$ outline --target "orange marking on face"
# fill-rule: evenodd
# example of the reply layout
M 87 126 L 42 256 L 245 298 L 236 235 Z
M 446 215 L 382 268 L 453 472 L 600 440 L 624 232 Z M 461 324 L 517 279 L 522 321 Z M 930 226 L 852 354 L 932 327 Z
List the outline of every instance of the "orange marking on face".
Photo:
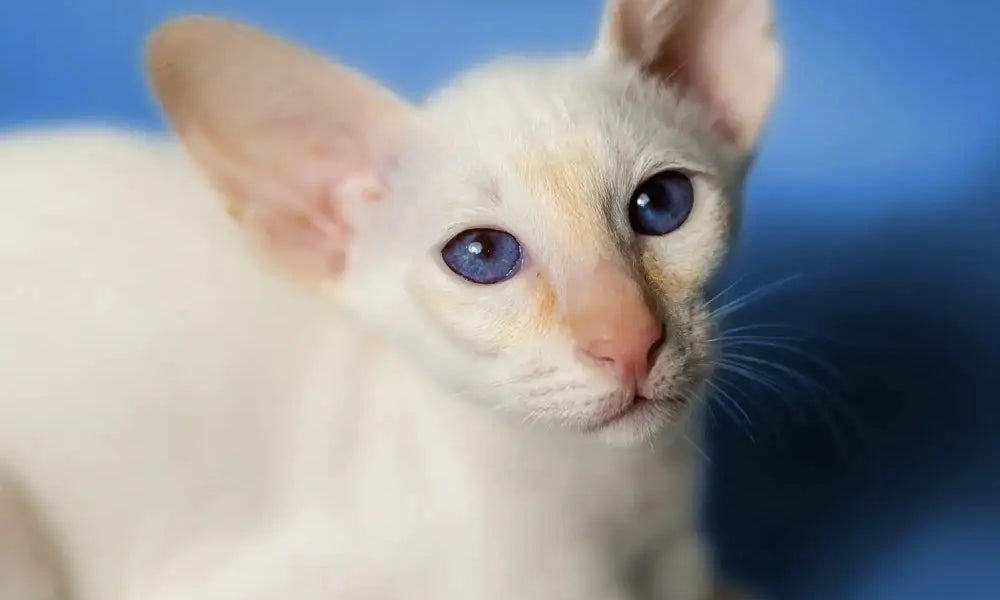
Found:
M 528 314 L 518 312 L 506 318 L 497 321 L 491 340 L 494 347 L 512 346 L 524 343 L 534 336 L 544 333 L 552 328 L 556 321 L 556 314 L 558 299 L 555 289 L 547 277 L 539 273 L 532 285 L 534 294 L 534 311 Z
M 545 277 L 540 275 L 538 279 L 536 292 L 537 296 L 537 317 L 539 329 L 546 329 L 552 326 L 555 316 L 558 297 L 550 281 Z
M 641 269 L 647 280 L 654 288 L 660 292 L 668 294 L 672 292 L 677 291 L 685 286 L 682 280 L 675 274 L 670 272 L 663 267 L 660 261 L 654 252 L 648 249 L 643 249 L 639 255 L 639 260 Z
M 591 330 L 598 328 L 607 329 L 610 335 L 616 327 L 615 322 L 628 319 L 626 313 L 646 311 L 646 306 L 639 287 L 624 268 L 609 260 L 602 260 L 593 268 L 581 273 L 573 280 L 571 288 L 567 294 L 567 303 L 564 323 L 575 337 L 590 335 Z
M 524 153 L 514 158 L 515 167 L 532 193 L 566 226 L 565 231 L 572 244 L 593 244 L 595 240 L 601 239 L 605 224 L 601 209 L 601 165 L 595 152 L 585 143 L 578 141 L 556 149 L 547 148 Z

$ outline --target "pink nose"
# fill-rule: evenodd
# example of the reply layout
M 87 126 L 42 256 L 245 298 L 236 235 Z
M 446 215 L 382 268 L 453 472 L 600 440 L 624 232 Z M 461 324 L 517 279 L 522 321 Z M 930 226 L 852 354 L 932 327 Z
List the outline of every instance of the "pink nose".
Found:
M 599 365 L 613 374 L 626 386 L 636 386 L 647 378 L 656 354 L 662 344 L 664 337 L 664 331 L 662 326 L 651 320 L 625 332 L 620 331 L 613 337 L 605 337 L 588 340 L 580 349 Z

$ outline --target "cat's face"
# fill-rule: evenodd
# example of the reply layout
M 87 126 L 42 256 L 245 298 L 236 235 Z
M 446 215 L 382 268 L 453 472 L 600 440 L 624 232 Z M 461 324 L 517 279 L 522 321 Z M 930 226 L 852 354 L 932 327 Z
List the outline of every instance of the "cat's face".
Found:
M 428 103 L 426 129 L 401 156 L 390 179 L 388 200 L 374 209 L 345 272 L 349 287 L 359 291 L 357 309 L 370 314 L 372 322 L 402 332 L 414 355 L 425 358 L 446 383 L 490 404 L 619 438 L 649 433 L 677 414 L 694 398 L 707 371 L 713 334 L 701 292 L 729 245 L 735 202 L 734 163 L 693 107 L 679 103 L 675 95 L 632 71 L 593 60 L 499 64 L 471 74 Z
M 465 75 L 417 109 L 353 73 L 248 30 L 211 19 L 180 21 L 158 37 L 151 52 L 155 84 L 183 139 L 217 185 L 233 200 L 232 212 L 280 265 L 329 292 L 430 371 L 444 386 L 473 401 L 626 443 L 644 439 L 681 415 L 698 394 L 709 371 L 715 333 L 702 293 L 731 242 L 745 166 L 769 105 L 778 70 L 767 3 L 762 1 L 618 0 L 609 4 L 598 45 L 590 55 L 551 61 L 510 61 L 489 65 Z M 233 84 L 219 81 L 243 75 L 242 97 L 264 96 L 263 107 L 212 109 Z M 246 81 L 246 67 L 230 75 L 235 55 L 247 62 L 255 55 L 282 68 L 259 83 Z M 717 61 L 756 51 L 738 73 Z M 199 66 L 179 67 L 186 57 L 203 59 Z M 758 76 L 744 89 L 748 72 Z

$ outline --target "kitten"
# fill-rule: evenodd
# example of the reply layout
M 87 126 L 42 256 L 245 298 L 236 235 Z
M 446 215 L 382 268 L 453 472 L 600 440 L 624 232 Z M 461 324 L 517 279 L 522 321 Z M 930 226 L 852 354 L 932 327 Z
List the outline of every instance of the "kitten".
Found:
M 711 368 L 715 332 L 702 293 L 735 235 L 742 183 L 779 80 L 780 60 L 768 0 L 610 0 L 593 51 L 561 60 L 502 60 L 466 74 L 418 107 L 353 71 L 242 25 L 207 17 L 178 18 L 155 32 L 147 52 L 152 85 L 181 143 L 116 131 L 80 130 L 9 134 L 0 145 L 0 339 L 0 596 L 5 600 L 447 600 L 451 599 L 704 600 L 728 594 L 696 529 L 697 464 L 681 435 Z

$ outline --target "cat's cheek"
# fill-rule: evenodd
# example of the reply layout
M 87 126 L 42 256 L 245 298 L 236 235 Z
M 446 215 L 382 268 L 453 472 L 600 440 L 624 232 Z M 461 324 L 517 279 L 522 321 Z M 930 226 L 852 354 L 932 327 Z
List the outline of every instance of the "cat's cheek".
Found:
M 735 208 L 720 186 L 701 178 L 694 180 L 696 200 L 687 221 L 677 230 L 664 236 L 646 239 L 639 252 L 638 258 L 646 278 L 660 293 L 683 300 L 695 297 L 721 264 L 729 250 L 730 229 Z
M 495 354 L 512 353 L 516 352 L 522 354 L 545 345 L 547 341 L 561 330 L 557 308 L 556 292 L 547 279 L 541 278 L 526 277 L 519 281 L 513 283 L 503 289 L 496 289 L 495 293 L 488 303 L 490 307 L 490 327 L 484 340 Z
M 424 362 L 433 361 L 437 377 L 450 387 L 466 382 L 468 373 L 476 358 L 486 354 L 486 349 L 474 343 L 467 332 L 470 325 L 467 318 L 475 313 L 475 303 L 454 293 L 449 293 L 448 287 L 432 276 L 428 278 L 426 273 L 413 273 L 403 284 L 411 314 L 406 325 L 410 330 L 409 345 L 417 360 Z
M 427 268 L 414 273 L 408 280 L 406 284 L 413 301 L 426 316 L 443 332 L 456 343 L 477 354 L 488 355 L 498 355 L 514 348 L 523 347 L 533 336 L 537 336 L 537 325 L 525 317 L 532 313 L 525 310 L 531 308 L 525 301 L 526 291 L 523 279 L 518 277 L 493 285 L 476 284 L 463 281 L 439 268 Z

